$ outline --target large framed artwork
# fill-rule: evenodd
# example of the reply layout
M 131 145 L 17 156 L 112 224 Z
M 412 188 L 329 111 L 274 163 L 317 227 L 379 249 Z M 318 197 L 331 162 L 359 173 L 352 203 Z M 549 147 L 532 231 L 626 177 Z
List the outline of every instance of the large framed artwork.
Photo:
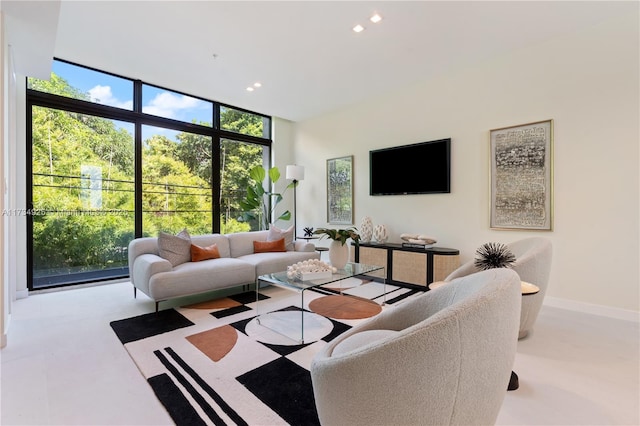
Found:
M 496 229 L 552 230 L 553 198 L 553 119 L 514 126 L 490 130 L 491 174 L 491 202 L 490 227 Z
M 353 208 L 353 156 L 346 156 L 327 160 L 327 222 L 331 224 L 353 224 L 353 219 L 354 215 Z

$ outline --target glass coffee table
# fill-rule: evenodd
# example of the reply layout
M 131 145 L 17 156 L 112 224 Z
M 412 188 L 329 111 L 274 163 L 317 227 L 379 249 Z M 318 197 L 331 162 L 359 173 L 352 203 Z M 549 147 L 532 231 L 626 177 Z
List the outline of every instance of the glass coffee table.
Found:
M 320 319 L 327 320 L 319 315 L 304 310 L 304 295 L 307 290 L 313 289 L 328 293 L 333 292 L 320 288 L 328 284 L 338 283 L 343 280 L 383 269 L 382 266 L 369 265 L 350 262 L 343 269 L 339 269 L 329 277 L 309 280 L 302 280 L 295 278 L 288 278 L 286 271 L 262 275 L 257 278 L 256 287 L 256 309 L 257 323 L 287 337 L 297 341 L 302 344 L 305 342 L 305 319 L 307 324 L 307 330 L 322 326 Z M 300 293 L 300 326 L 291 323 L 291 312 L 276 312 L 259 314 L 259 294 L 260 282 L 264 282 L 281 288 Z M 383 280 L 383 304 L 386 302 L 386 284 Z

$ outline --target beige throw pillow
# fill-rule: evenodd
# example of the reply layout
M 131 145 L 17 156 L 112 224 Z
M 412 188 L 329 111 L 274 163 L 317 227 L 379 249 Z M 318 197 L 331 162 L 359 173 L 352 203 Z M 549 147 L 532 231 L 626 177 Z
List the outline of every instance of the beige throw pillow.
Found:
M 170 262 L 173 267 L 177 266 L 183 263 L 191 261 L 191 241 L 189 233 L 185 228 L 175 236 L 161 231 L 159 232 L 158 243 L 159 255 Z
M 293 225 L 285 230 L 279 228 L 272 224 L 270 224 L 269 233 L 266 241 L 276 241 L 284 237 L 285 247 L 286 251 L 294 251 L 293 234 Z

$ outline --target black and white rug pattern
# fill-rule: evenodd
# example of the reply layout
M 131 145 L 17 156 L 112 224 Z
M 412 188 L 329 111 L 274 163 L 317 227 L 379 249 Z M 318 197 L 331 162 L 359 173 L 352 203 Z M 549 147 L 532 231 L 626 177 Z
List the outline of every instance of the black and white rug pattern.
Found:
M 176 424 L 181 425 L 319 425 L 315 406 L 309 369 L 313 356 L 327 343 L 356 324 L 367 319 L 341 320 L 321 317 L 322 325 L 313 333 L 307 333 L 304 344 L 263 327 L 256 323 L 257 312 L 261 315 L 271 312 L 285 313 L 295 329 L 299 324 L 301 312 L 301 298 L 299 293 L 275 287 L 261 288 L 256 312 L 256 293 L 252 291 L 228 297 L 227 302 L 215 307 L 181 307 L 112 322 L 111 326 L 149 384 Z M 343 292 L 372 300 L 378 304 L 387 301 L 383 309 L 393 309 L 393 304 L 418 295 L 420 291 L 367 281 Z M 319 316 L 308 312 L 309 301 L 324 295 L 313 291 L 304 291 L 304 315 Z

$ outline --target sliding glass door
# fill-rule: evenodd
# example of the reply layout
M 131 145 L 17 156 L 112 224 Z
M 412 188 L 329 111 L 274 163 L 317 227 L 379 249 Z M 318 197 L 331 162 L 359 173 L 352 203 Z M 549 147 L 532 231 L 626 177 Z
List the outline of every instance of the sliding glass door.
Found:
M 54 285 L 124 275 L 127 267 L 127 245 L 134 235 L 134 158 L 133 125 L 129 123 L 49 108 L 34 106 L 32 110 L 32 209 L 28 212 L 32 219 L 32 251 L 33 289 Z

